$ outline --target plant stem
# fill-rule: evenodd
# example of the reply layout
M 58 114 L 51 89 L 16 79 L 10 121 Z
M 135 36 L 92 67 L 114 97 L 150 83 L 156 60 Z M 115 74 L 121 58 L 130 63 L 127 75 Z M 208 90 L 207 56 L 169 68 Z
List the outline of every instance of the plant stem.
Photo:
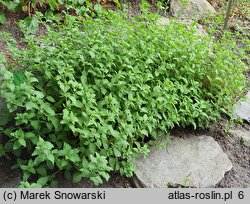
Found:
M 233 4 L 233 0 L 229 0 L 227 8 L 226 19 L 225 17 L 224 23 L 223 30 L 226 30 L 227 29 L 228 21 L 230 16 L 230 12 Z

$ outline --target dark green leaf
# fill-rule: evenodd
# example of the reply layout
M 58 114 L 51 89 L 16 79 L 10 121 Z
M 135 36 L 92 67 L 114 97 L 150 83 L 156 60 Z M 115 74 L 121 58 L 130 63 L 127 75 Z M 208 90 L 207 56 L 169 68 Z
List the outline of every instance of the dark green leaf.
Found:
M 24 74 L 23 73 L 18 71 L 18 73 L 17 71 L 14 75 L 14 81 L 15 85 L 19 86 L 24 82 L 26 78 Z

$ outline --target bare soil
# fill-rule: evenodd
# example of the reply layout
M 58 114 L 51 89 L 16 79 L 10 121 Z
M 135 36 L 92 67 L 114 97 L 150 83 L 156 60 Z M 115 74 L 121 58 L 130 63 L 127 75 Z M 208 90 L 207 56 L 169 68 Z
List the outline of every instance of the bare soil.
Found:
M 217 187 L 228 188 L 240 188 L 244 187 L 245 188 L 250 187 L 250 146 L 247 145 L 242 138 L 238 137 L 235 135 L 231 133 L 226 134 L 226 133 L 221 134 L 221 130 L 217 130 L 214 135 L 214 139 L 218 142 L 223 150 L 227 155 L 231 161 L 233 165 L 233 169 L 231 171 L 227 172 L 225 176 L 217 186 Z M 232 128 L 237 129 L 242 129 L 242 128 L 248 131 L 250 131 L 250 126 L 246 124 L 242 125 L 244 126 L 236 126 Z

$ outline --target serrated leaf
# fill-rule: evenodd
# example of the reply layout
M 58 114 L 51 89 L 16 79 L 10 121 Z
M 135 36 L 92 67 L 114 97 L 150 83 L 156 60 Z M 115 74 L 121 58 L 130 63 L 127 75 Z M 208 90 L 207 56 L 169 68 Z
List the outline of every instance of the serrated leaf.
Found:
M 64 142 L 63 144 L 64 148 L 62 148 L 66 151 L 70 151 L 72 148 L 68 143 Z
M 4 14 L 3 11 L 0 11 L 0 24 L 5 24 L 7 21 L 7 19 Z
M 110 130 L 111 135 L 115 138 L 118 138 L 119 136 L 119 132 L 115 130 L 111 127 Z
M 82 5 L 85 1 L 86 0 L 78 0 L 78 3 Z
M 26 78 L 24 74 L 21 72 L 19 71 L 15 73 L 14 76 L 14 81 L 15 85 L 19 86 L 24 82 Z
M 51 9 L 54 10 L 58 8 L 58 4 L 57 4 L 56 0 L 49 0 L 49 4 Z
M 100 4 L 96 4 L 94 5 L 94 9 L 96 12 L 100 12 L 102 8 Z
M 38 183 L 32 183 L 29 188 L 42 188 L 44 186 Z
M 100 176 L 96 176 L 94 177 L 90 177 L 90 179 L 96 186 L 103 183 L 103 182 Z
M 50 154 L 47 156 L 47 158 L 50 162 L 51 161 L 52 164 L 54 164 L 54 158 L 55 160 L 54 155 Z
M 14 11 L 19 4 L 20 3 L 3 0 L 0 0 L 0 4 L 1 3 L 10 10 L 13 11 Z
M 26 143 L 25 139 L 21 137 L 21 138 L 18 139 L 18 141 L 22 147 L 23 146 L 26 147 Z
M 115 158 L 111 157 L 110 159 L 109 157 L 109 164 L 114 170 L 117 162 L 117 160 Z
M 31 174 L 29 172 L 25 171 L 24 173 L 23 171 L 23 181 L 27 181 L 30 177 Z
M 83 108 L 83 104 L 78 100 L 77 99 L 74 105 L 79 108 Z
M 37 184 L 42 185 L 40 186 L 44 186 L 48 181 L 48 177 L 46 176 L 44 177 L 42 177 L 37 180 Z
M 110 177 L 108 173 L 104 172 L 99 172 L 99 174 L 103 177 L 104 177 L 105 180 L 108 181 Z
M 33 144 L 37 144 L 39 140 L 39 139 L 34 133 L 30 132 L 26 133 L 25 134 L 25 138 L 26 138 L 30 139 Z
M 45 156 L 40 154 L 40 155 L 37 156 L 34 161 L 35 164 L 38 164 L 44 161 L 45 161 L 46 157 L 45 159 Z M 36 149 L 32 154 L 32 156 L 39 154 L 40 153 L 36 153 Z
M 82 177 L 86 177 L 90 175 L 91 172 L 87 169 L 85 168 L 81 168 L 83 169 L 80 169 L 82 176 Z
M 121 152 L 116 148 L 114 146 L 113 150 L 114 154 L 116 157 L 120 157 L 121 156 Z
M 146 136 L 148 136 L 148 131 L 145 129 L 144 129 L 140 131 L 140 133 Z
M 90 143 L 88 149 L 92 155 L 93 154 L 94 154 L 96 149 L 96 145 L 92 143 Z
M 97 160 L 92 154 L 88 157 L 90 157 L 91 162 L 96 163 L 97 163 Z
M 36 33 L 39 27 L 39 21 L 37 17 L 33 16 L 34 17 L 26 17 L 23 21 L 23 22 L 25 25 L 27 30 L 26 30 L 27 32 L 32 34 Z
M 73 182 L 76 183 L 80 182 L 82 178 L 82 174 L 80 172 L 76 172 L 75 174 L 74 172 L 73 178 Z
M 55 101 L 55 99 L 51 96 L 47 96 L 46 99 L 51 102 L 54 103 Z
M 45 111 L 52 116 L 56 115 L 55 114 L 54 110 L 48 105 L 47 104 L 43 106 Z
M 39 129 L 39 121 L 35 120 L 33 120 L 31 121 L 31 125 L 35 130 Z
M 18 141 L 19 140 L 15 141 L 13 146 L 13 150 L 16 150 L 20 148 L 21 146 L 20 142 Z
M 36 104 L 30 101 L 28 101 L 25 105 L 27 110 L 34 109 L 32 108 L 36 107 Z
M 42 176 L 46 176 L 47 174 L 47 170 L 44 166 L 40 166 L 37 170 L 38 171 L 36 172 Z

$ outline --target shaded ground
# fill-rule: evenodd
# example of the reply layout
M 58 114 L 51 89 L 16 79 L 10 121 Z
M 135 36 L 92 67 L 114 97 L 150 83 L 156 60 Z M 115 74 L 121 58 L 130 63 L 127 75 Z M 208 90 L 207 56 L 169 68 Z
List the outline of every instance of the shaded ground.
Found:
M 59 187 L 64 188 L 103 188 L 134 188 L 135 186 L 133 182 L 132 178 L 128 178 L 120 175 L 117 173 L 111 173 L 111 177 L 108 182 L 105 182 L 105 183 L 98 186 L 95 186 L 91 181 L 87 179 L 80 182 L 76 184 L 74 184 L 71 182 L 64 179 L 60 181 L 59 182 Z M 60 179 L 64 178 L 62 174 Z
M 20 30 L 17 24 L 16 25 L 17 20 L 26 18 L 25 17 L 25 14 L 20 12 L 12 12 L 8 11 L 10 12 L 5 12 L 5 15 L 7 19 L 8 19 L 6 23 L 2 25 L 0 23 L 0 31 L 5 31 L 12 35 L 16 40 L 20 40 L 21 37 L 23 37 L 23 33 Z M 3 48 L 3 44 L 1 45 L 0 43 L 0 51 L 2 50 L 1 48 Z M 0 42 L 1 44 L 1 40 Z
M 0 157 L 0 188 L 14 188 L 18 187 L 19 184 L 21 180 L 21 175 L 20 171 L 15 170 L 11 170 L 11 166 L 16 163 L 14 159 L 5 159 L 7 158 Z

